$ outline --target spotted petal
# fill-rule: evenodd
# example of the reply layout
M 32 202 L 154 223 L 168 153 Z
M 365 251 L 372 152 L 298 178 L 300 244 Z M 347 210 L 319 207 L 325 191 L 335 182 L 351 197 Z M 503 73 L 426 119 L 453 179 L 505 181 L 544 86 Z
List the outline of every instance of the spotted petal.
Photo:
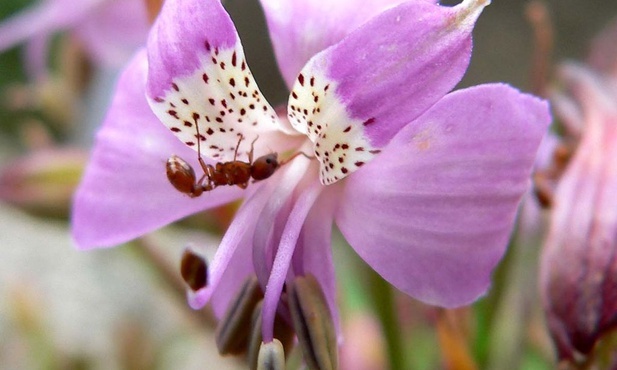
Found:
M 231 160 L 241 133 L 247 139 L 241 143 L 240 152 L 248 151 L 252 140 L 260 134 L 286 129 L 286 125 L 278 120 L 273 109 L 261 94 L 247 65 L 237 33 L 231 19 L 218 0 L 167 0 L 148 39 L 148 53 L 149 67 L 147 93 L 150 104 L 157 117 L 185 144 L 209 157 Z
M 312 56 L 343 39 L 347 34 L 380 12 L 399 3 L 404 0 L 367 0 L 360 2 L 356 0 L 339 0 L 335 1 L 307 0 L 290 1 L 286 0 L 260 0 L 266 16 L 271 38 L 280 70 L 289 87 L 291 87 L 301 69 Z
M 512 228 L 519 201 L 527 189 L 537 149 L 550 121 L 547 103 L 538 99 L 518 92 L 508 86 L 495 84 L 479 86 L 449 94 L 399 133 L 376 159 L 348 178 L 336 220 L 344 236 L 365 261 L 387 280 L 401 290 L 428 303 L 445 306 L 456 306 L 469 303 L 485 292 L 489 285 L 491 271 L 503 254 Z
M 291 123 L 297 130 L 308 135 L 315 145 L 315 153 L 322 164 L 320 176 L 323 184 L 330 184 L 348 175 L 370 160 L 400 129 L 427 109 L 450 90 L 461 78 L 468 65 L 471 49 L 471 33 L 475 20 L 489 0 L 467 0 L 453 8 L 445 7 L 422 1 L 407 2 L 384 12 L 350 34 L 339 43 L 312 58 L 298 77 L 291 94 L 288 110 Z
M 192 213 L 227 202 L 240 196 L 240 189 L 228 187 L 216 189 L 216 195 L 209 193 L 196 200 L 177 192 L 168 181 L 165 172 L 165 162 L 172 153 L 181 156 L 198 169 L 195 153 L 179 142 L 153 115 L 145 99 L 145 86 L 147 65 L 145 52 L 141 52 L 134 58 L 121 77 L 109 112 L 98 135 L 91 160 L 74 198 L 72 218 L 72 234 L 79 248 L 87 248 L 116 245 L 134 238 Z

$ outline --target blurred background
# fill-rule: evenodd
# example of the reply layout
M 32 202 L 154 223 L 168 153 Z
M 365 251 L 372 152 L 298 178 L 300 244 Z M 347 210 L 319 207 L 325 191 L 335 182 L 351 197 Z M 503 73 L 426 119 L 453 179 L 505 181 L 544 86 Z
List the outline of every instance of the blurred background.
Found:
M 80 17 L 79 22 L 69 19 L 55 23 L 31 10 L 44 2 L 25 0 L 1 0 L 0 5 L 0 31 L 22 11 L 28 12 L 28 20 L 14 27 L 14 40 L 0 38 L 0 123 L 0 369 L 203 369 L 246 368 L 240 359 L 219 357 L 212 339 L 214 322 L 209 312 L 192 312 L 186 303 L 177 267 L 181 252 L 187 243 L 196 243 L 212 254 L 230 218 L 231 209 L 223 208 L 197 216 L 123 247 L 106 250 L 77 251 L 71 241 L 68 221 L 72 191 L 78 182 L 97 128 L 101 122 L 121 66 L 145 37 L 147 14 L 121 13 L 133 23 L 142 22 L 144 27 L 117 31 L 130 33 L 135 38 L 95 33 L 98 11 L 76 9 L 71 17 Z M 394 292 L 389 298 L 400 315 L 404 362 L 412 369 L 555 369 L 553 349 L 544 328 L 536 281 L 538 252 L 543 237 L 542 216 L 524 237 L 515 237 L 505 260 L 499 266 L 491 293 L 471 307 L 450 311 L 429 307 Z M 500 80 L 522 89 L 542 94 L 547 84 L 539 83 L 535 63 L 538 42 L 529 21 L 529 1 L 494 0 L 480 18 L 475 29 L 473 59 L 461 87 Z M 347 341 L 342 350 L 342 369 L 383 369 L 386 365 L 388 333 L 379 327 L 379 308 L 372 303 L 377 296 L 368 286 L 379 284 L 339 237 L 334 246 L 341 293 L 340 302 Z M 548 80 L 554 63 L 567 59 L 584 60 L 592 38 L 617 15 L 617 3 L 613 0 L 544 0 L 552 26 L 554 48 L 539 48 L 548 64 Z M 273 105 L 284 103 L 288 95 L 274 61 L 258 0 L 226 0 L 225 5 L 236 23 L 249 63 L 261 89 Z M 101 55 L 106 51 L 88 49 L 88 39 L 105 38 L 127 41 L 102 62 Z M 105 23 L 119 15 L 110 10 Z

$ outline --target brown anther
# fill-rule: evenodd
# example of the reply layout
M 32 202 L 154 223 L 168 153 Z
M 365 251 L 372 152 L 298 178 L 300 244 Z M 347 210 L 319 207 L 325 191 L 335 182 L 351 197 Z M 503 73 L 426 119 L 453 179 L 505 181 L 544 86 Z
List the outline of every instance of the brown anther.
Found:
M 217 327 L 215 337 L 219 353 L 223 355 L 230 354 L 239 354 L 244 353 L 247 349 L 251 328 L 251 324 L 252 316 L 256 306 L 263 298 L 263 293 L 256 277 L 252 276 L 247 279 L 238 293 L 229 306 L 227 311 Z
M 332 316 L 328 307 L 325 297 L 317 280 L 311 275 L 297 277 L 289 287 L 289 302 L 294 328 L 297 334 L 299 344 L 302 350 L 305 363 L 310 369 L 319 370 L 334 370 L 338 368 L 338 348 Z
M 188 247 L 183 253 L 180 265 L 180 270 L 182 278 L 194 292 L 207 286 L 207 262 L 203 257 L 193 251 Z

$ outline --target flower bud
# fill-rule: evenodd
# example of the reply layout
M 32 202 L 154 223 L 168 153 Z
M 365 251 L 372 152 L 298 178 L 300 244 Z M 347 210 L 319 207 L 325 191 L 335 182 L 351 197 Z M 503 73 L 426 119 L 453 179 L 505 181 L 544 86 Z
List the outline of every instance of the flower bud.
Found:
M 294 328 L 297 334 L 299 344 L 302 350 L 305 363 L 310 369 L 319 370 L 334 370 L 338 368 L 338 345 L 332 317 L 322 290 L 316 279 L 311 275 L 295 277 L 289 289 L 289 304 Z

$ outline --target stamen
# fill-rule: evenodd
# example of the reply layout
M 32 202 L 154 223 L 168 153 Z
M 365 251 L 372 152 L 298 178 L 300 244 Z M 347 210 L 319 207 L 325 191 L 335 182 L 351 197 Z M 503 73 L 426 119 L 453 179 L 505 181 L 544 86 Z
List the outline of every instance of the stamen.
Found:
M 276 338 L 272 342 L 268 343 L 262 343 L 259 352 L 257 364 L 257 370 L 285 370 L 285 353 L 282 345 Z
M 338 357 L 336 336 L 331 314 L 324 295 L 318 282 L 312 275 L 307 275 L 296 278 L 290 286 L 289 297 L 289 304 L 294 328 L 297 334 L 299 344 L 302 350 L 305 361 L 309 369 L 324 370 L 334 370 L 338 368 Z
M 207 263 L 204 258 L 191 250 L 192 249 L 187 248 L 182 255 L 180 267 L 181 276 L 190 288 L 194 291 L 197 291 L 207 286 Z
M 215 337 L 219 353 L 223 355 L 230 354 L 239 354 L 245 352 L 248 345 L 251 327 L 251 319 L 256 306 L 263 298 L 263 293 L 256 277 L 254 276 L 248 278 L 232 302 L 217 328 Z
M 248 347 L 248 362 L 251 370 L 259 369 L 259 356 L 262 345 L 263 347 L 262 326 L 262 313 L 263 301 L 256 306 L 252 316 L 251 329 L 251 334 Z M 282 345 L 285 353 L 290 353 L 293 347 L 294 335 L 293 328 L 277 313 L 274 324 L 274 329 L 273 331 L 275 340 L 279 341 Z

